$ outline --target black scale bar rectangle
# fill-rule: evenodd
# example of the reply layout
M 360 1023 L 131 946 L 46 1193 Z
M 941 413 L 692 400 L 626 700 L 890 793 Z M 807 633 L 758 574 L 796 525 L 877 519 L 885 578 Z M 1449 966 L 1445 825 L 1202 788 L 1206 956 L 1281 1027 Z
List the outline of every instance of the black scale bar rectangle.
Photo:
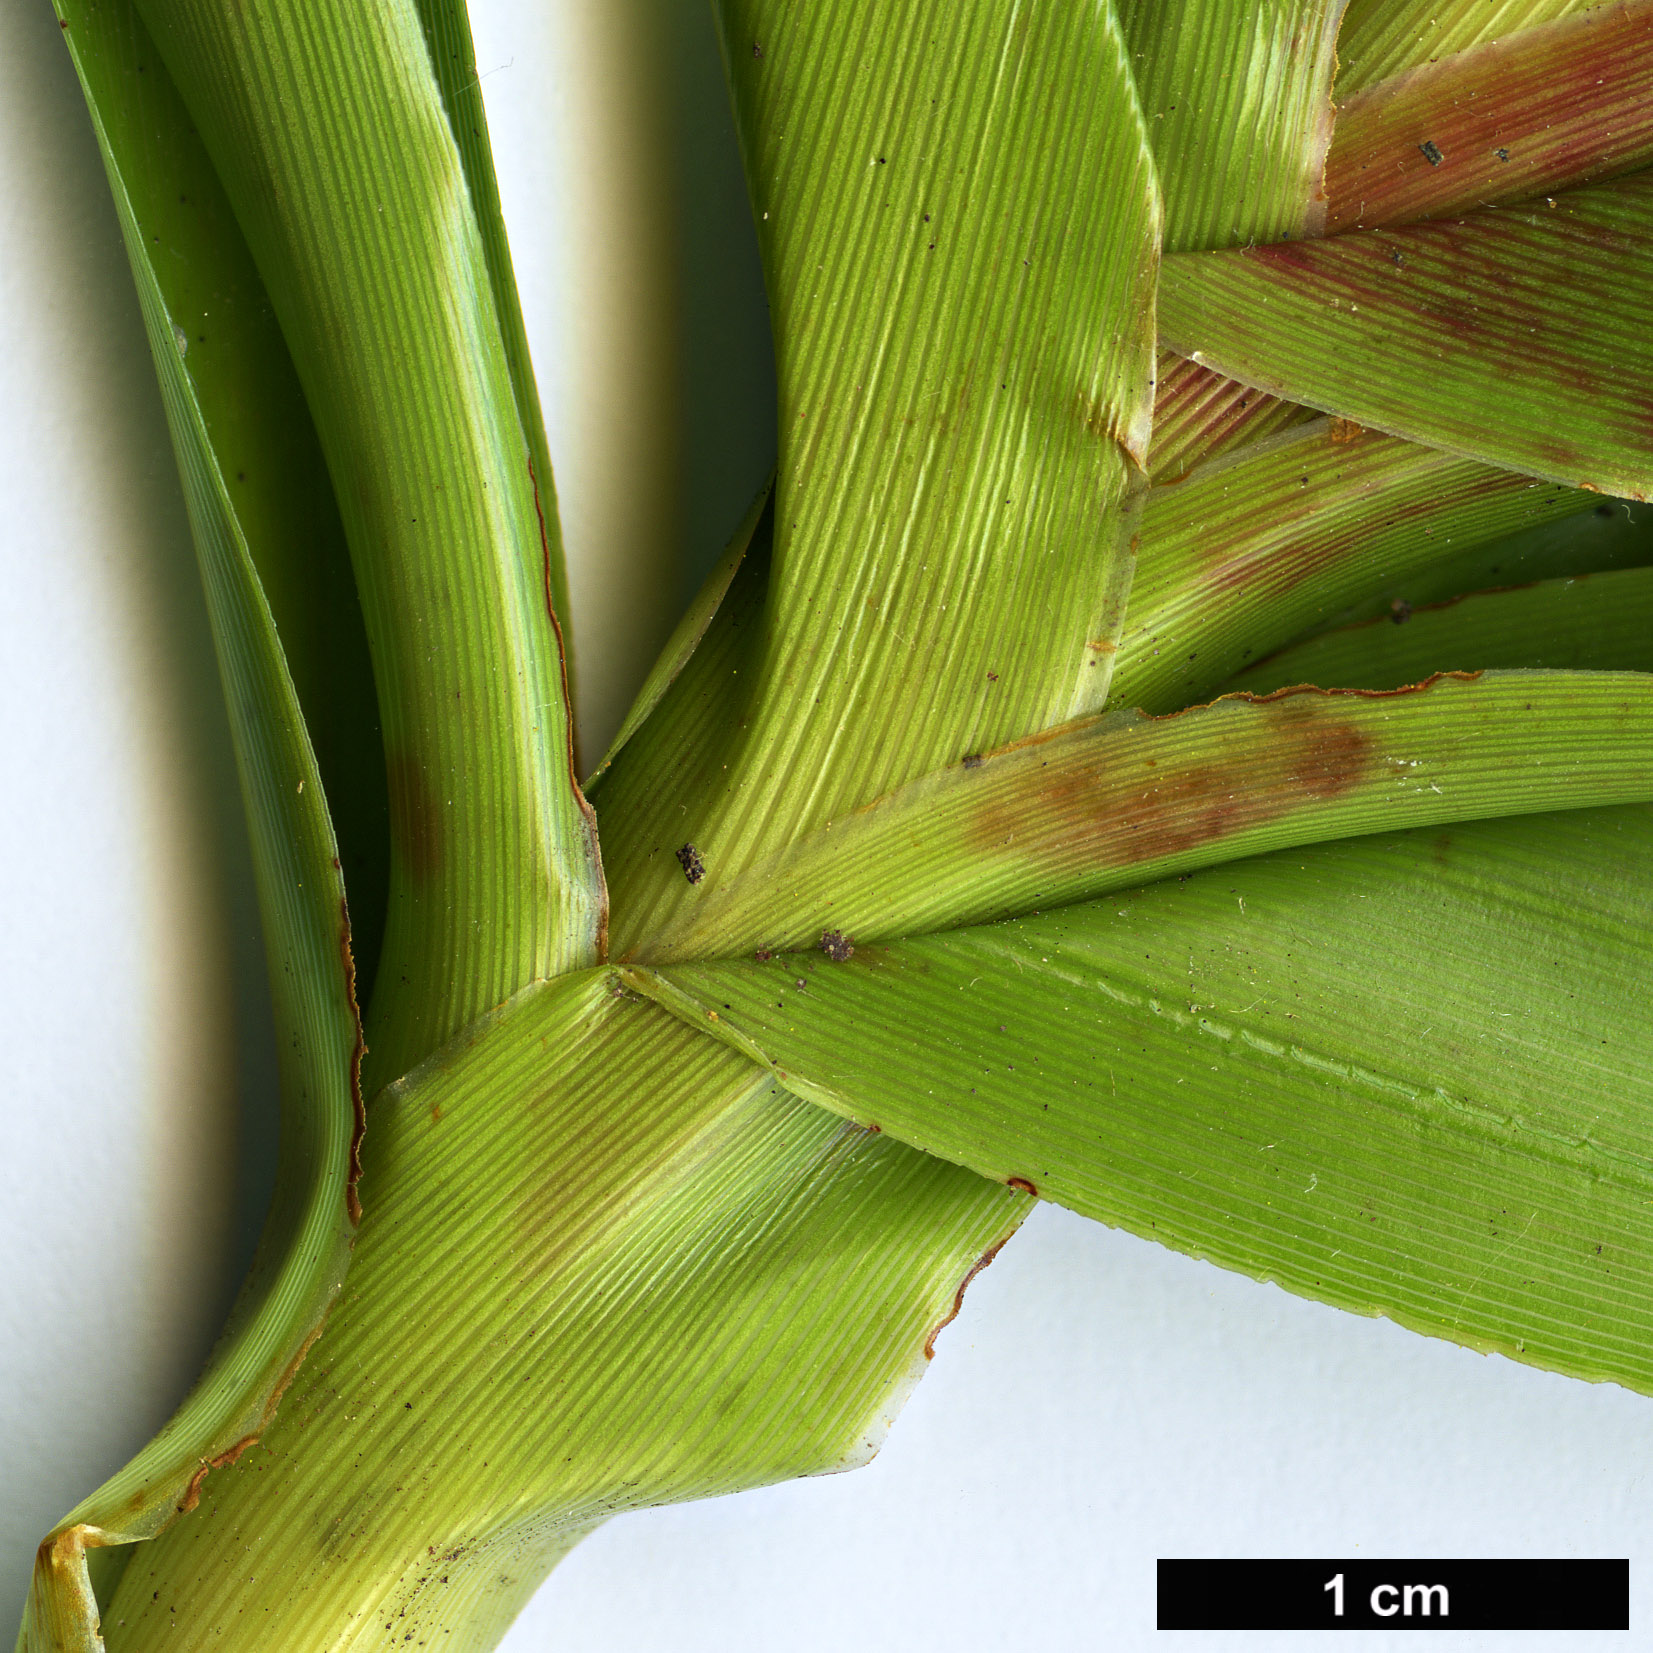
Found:
M 1158 1628 L 1162 1630 L 1324 1629 L 1481 1630 L 1627 1630 L 1629 1626 L 1629 1563 L 1624 1560 L 1161 1560 L 1158 1564 Z

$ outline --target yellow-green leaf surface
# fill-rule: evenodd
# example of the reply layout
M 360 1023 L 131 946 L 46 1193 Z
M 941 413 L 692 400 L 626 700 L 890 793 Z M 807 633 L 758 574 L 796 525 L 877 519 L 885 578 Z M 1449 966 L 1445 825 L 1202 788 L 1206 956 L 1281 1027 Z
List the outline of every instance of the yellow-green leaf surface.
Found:
M 451 132 L 457 147 L 481 239 L 516 407 L 529 453 L 532 480 L 544 537 L 545 575 L 567 676 L 573 676 L 572 646 L 566 623 L 569 607 L 565 559 L 548 447 L 494 167 L 470 24 L 464 0 L 415 0 Z
M 776 1088 L 767 1072 L 592 971 L 531 988 L 377 1100 L 362 1182 L 369 1210 L 346 1294 L 265 1440 L 203 1488 L 201 1512 L 131 1564 L 109 1613 L 123 1620 L 121 1653 L 217 1647 L 246 1625 L 261 1648 L 490 1647 L 556 1557 L 589 1528 L 620 1510 L 850 1467 L 869 1458 L 975 1268 L 1013 1231 L 1031 1202 L 1022 1195 L 844 1122 Z
M 1326 231 L 1389 225 L 1550 193 L 1644 165 L 1653 157 L 1653 0 L 1589 10 L 1433 61 L 1372 86 L 1341 104 L 1325 167 Z
M 1338 40 L 1339 74 L 1336 87 L 1340 98 L 1417 67 L 1562 18 L 1611 10 L 1602 0 L 1349 0 Z
M 1394 688 L 1441 670 L 1468 671 L 1517 668 L 1653 671 L 1653 568 L 1636 568 L 1472 594 L 1437 606 L 1395 611 L 1390 616 L 1325 633 L 1275 655 L 1233 678 L 1229 688 L 1264 694 L 1292 684 L 1378 689 Z
M 1316 232 L 1325 214 L 1321 181 L 1332 125 L 1333 47 L 1343 0 L 1130 0 L 1118 9 L 1166 203 L 1165 249 L 1179 251 L 1272 241 Z M 1149 469 L 1155 478 L 1176 478 L 1204 460 L 1309 416 L 1303 410 L 1161 352 L 1157 364 Z
M 1647 940 L 1653 920 L 1653 811 L 1640 806 L 1408 833 L 1278 854 L 1012 923 L 860 949 L 845 965 L 804 957 L 672 967 L 660 986 L 689 1020 L 770 1061 L 792 1087 L 855 1119 L 1121 1227 L 1322 1300 L 1565 1372 L 1653 1390 L 1653 1020 L 1645 988 Z
M 856 945 L 1078 901 L 1110 889 L 1282 847 L 1409 826 L 1653 798 L 1653 678 L 1637 673 L 1515 672 L 1443 679 L 1391 695 L 1303 690 L 1260 700 L 1238 697 L 1158 719 L 1131 712 L 1083 720 L 923 778 L 732 878 L 707 870 L 684 917 L 638 952 L 639 962 L 664 962 L 806 946 L 834 930 Z
M 575 782 L 560 655 L 548 598 L 549 536 L 544 529 L 485 244 L 415 10 L 289 0 L 237 10 L 206 0 L 141 0 L 141 9 L 204 140 L 271 295 L 335 479 L 373 653 L 384 733 L 391 816 L 390 914 L 370 1018 L 369 1089 L 398 1074 L 526 981 L 593 962 L 601 951 L 604 901 L 593 831 Z
M 1653 489 L 1653 452 L 1647 443 L 1648 409 L 1653 400 L 1653 174 L 1646 173 L 1511 207 L 1475 212 L 1460 219 L 1166 260 L 1160 290 L 1161 339 L 1181 353 L 1260 388 L 1446 451 L 1575 486 L 1639 499 Z
M 234 253 L 181 274 L 178 251 L 211 231 L 220 205 L 147 36 L 128 6 L 104 0 L 63 0 L 64 32 L 85 92 L 131 262 L 180 471 L 216 645 L 249 825 L 274 1004 L 282 1099 L 281 1154 L 274 1198 L 254 1267 L 205 1374 L 158 1436 L 120 1472 L 76 1507 L 41 1545 L 19 1646 L 27 1653 L 93 1653 L 102 1647 L 87 1554 L 153 1537 L 196 1502 L 204 1478 L 246 1450 L 265 1428 L 344 1278 L 358 1211 L 353 1170 L 360 1116 L 354 1085 L 360 1050 L 349 920 L 322 780 L 251 548 L 257 543 L 267 565 L 293 578 L 309 567 L 307 531 L 327 531 L 327 501 L 281 501 L 280 485 L 312 474 L 303 431 L 273 432 L 267 422 L 284 418 L 280 351 L 263 331 L 257 295 Z M 265 371 L 272 408 L 242 407 L 230 388 L 250 364 Z M 312 684 L 327 685 L 326 668 L 312 658 Z
M 1590 496 L 1339 422 L 1321 419 L 1208 464 L 1180 484 L 1152 488 L 1140 519 L 1137 570 L 1111 692 L 1113 704 L 1163 713 L 1208 697 L 1252 659 L 1337 616 L 1351 600 L 1384 580 L 1397 580 L 1479 543 L 1500 539 L 1521 527 L 1579 512 Z
M 1315 234 L 1324 212 L 1321 179 L 1333 122 L 1334 47 L 1344 0 L 1120 0 L 1117 7 L 1165 199 L 1165 247 L 1168 253 Z
M 1159 197 L 1122 42 L 1109 9 L 1091 4 L 1030 9 L 1011 0 L 968 0 L 940 9 L 923 0 L 840 0 L 801 8 L 784 0 L 725 0 L 719 11 L 775 328 L 780 422 L 773 553 L 756 656 L 694 762 L 665 787 L 652 772 L 629 776 L 643 750 L 634 740 L 604 782 L 603 846 L 614 897 L 614 945 L 629 946 L 664 919 L 687 888 L 674 853 L 691 841 L 709 866 L 740 866 L 940 763 L 1062 721 L 1103 703 L 1129 572 L 1126 483 L 1147 445 L 1153 369 L 1153 280 L 1159 245 Z

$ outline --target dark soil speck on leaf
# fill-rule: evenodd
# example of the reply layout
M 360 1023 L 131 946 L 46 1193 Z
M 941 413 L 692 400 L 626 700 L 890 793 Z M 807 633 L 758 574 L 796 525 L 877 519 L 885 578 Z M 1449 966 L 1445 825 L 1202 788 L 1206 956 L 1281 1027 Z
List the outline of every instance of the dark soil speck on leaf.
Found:
M 821 936 L 818 946 L 833 962 L 841 963 L 846 961 L 855 953 L 852 940 L 839 930 L 829 930 Z

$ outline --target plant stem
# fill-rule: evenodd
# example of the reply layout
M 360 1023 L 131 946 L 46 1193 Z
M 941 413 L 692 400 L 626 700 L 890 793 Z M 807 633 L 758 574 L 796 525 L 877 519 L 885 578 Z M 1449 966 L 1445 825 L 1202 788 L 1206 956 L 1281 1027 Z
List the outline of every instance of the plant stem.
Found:
M 146 0 L 142 10 L 209 148 L 274 303 L 320 433 L 346 526 L 377 678 L 391 798 L 392 850 L 387 931 L 369 1022 L 369 1094 L 528 981 L 594 962 L 601 950 L 604 899 L 593 832 L 572 776 L 568 716 L 547 592 L 550 560 L 481 238 L 417 17 L 410 4 L 370 8 L 287 0 L 245 11 L 202 0 Z

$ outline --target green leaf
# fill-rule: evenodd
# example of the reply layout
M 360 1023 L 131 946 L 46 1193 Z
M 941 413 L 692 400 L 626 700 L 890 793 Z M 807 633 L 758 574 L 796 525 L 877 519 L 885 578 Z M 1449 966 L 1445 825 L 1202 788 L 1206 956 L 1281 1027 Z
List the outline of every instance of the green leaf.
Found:
M 1120 0 L 1117 7 L 1165 200 L 1165 250 L 1169 253 L 1316 234 L 1325 209 L 1321 180 L 1333 124 L 1332 83 L 1336 64 L 1335 43 L 1344 0 Z
M 370 1015 L 369 1089 L 397 1075 L 527 981 L 594 962 L 601 950 L 605 903 L 592 823 L 575 783 L 560 654 L 548 600 L 549 537 L 544 529 L 483 236 L 414 9 L 364 8 L 335 0 L 287 0 L 229 12 L 214 0 L 143 0 L 143 11 L 213 160 L 276 308 L 336 483 L 375 663 L 392 812 L 390 890 L 384 954 Z
M 371 984 L 383 926 L 387 877 L 387 809 L 381 741 L 368 648 L 337 505 L 315 430 L 270 301 L 204 147 L 131 0 L 108 0 L 92 12 L 81 0 L 59 7 L 65 41 L 97 108 L 101 143 L 118 161 L 121 188 L 146 250 L 147 273 L 170 320 L 172 340 L 224 482 L 226 499 L 267 600 L 327 795 L 351 906 L 353 945 L 363 986 Z
M 1518 531 L 1506 538 L 1450 552 L 1426 569 L 1409 571 L 1404 581 L 1387 578 L 1335 619 L 1337 626 L 1377 618 L 1389 620 L 1408 607 L 1421 607 L 1489 589 L 1653 564 L 1653 515 L 1622 502 L 1600 502 L 1590 511 Z
M 1334 41 L 1343 0 L 1128 0 L 1118 8 L 1164 196 L 1167 252 L 1223 247 L 1315 233 L 1324 217 L 1323 171 L 1333 120 Z M 1196 464 L 1310 416 L 1302 410 L 1162 352 L 1158 355 L 1149 468 L 1155 480 L 1180 477 Z
M 713 864 L 741 865 L 939 763 L 1053 724 L 1103 702 L 1129 574 L 1126 485 L 1148 442 L 1159 209 L 1152 165 L 1119 34 L 1106 7 L 1025 8 L 1009 0 L 970 0 L 949 8 L 943 30 L 925 0 L 843 0 L 804 9 L 779 0 L 728 0 L 719 8 L 777 340 L 780 428 L 774 547 L 759 653 L 715 739 L 671 788 L 643 781 L 644 812 L 604 819 L 616 948 L 630 946 L 669 914 L 687 886 L 672 856 L 688 840 Z
M 1150 490 L 1141 519 L 1131 605 L 1114 672 L 1113 703 L 1162 713 L 1208 697 L 1245 664 L 1334 616 L 1382 580 L 1399 580 L 1479 543 L 1498 540 L 1520 526 L 1575 514 L 1590 503 L 1588 496 L 1335 421 L 1318 420 L 1209 464 L 1181 483 Z
M 1564 1372 L 1653 1390 L 1653 1020 L 1643 982 L 1653 890 L 1653 811 L 1641 806 L 1401 834 L 1280 854 L 1012 923 L 866 948 L 843 966 L 803 958 L 671 967 L 659 979 L 681 1013 L 772 1064 L 790 1086 L 853 1119 L 1132 1231 L 1312 1297 Z
M 483 98 L 465 0 L 415 0 L 452 137 L 457 147 L 481 241 L 518 417 L 529 452 L 530 475 L 543 534 L 546 581 L 566 678 L 574 676 L 572 641 L 564 621 L 570 612 L 565 561 L 550 456 L 494 167 Z
M 626 852 L 615 847 L 629 842 L 634 852 L 644 823 L 655 833 L 671 824 L 656 819 L 662 797 L 683 797 L 702 784 L 709 752 L 714 752 L 747 711 L 750 684 L 762 652 L 772 547 L 773 509 L 761 514 L 746 552 L 730 571 L 730 581 L 698 642 L 614 760 L 592 777 L 592 799 L 599 813 L 604 853 L 612 880 L 616 861 L 625 862 Z M 721 565 L 702 590 L 705 597 L 722 573 Z M 617 909 L 623 921 L 625 902 Z
M 1349 0 L 1338 41 L 1339 73 L 1336 92 L 1342 98 L 1411 69 L 1560 18 L 1606 9 L 1599 0 L 1500 0 L 1496 5 L 1484 0 Z
M 1341 104 L 1325 167 L 1326 233 L 1397 224 L 1555 192 L 1643 165 L 1653 158 L 1653 3 L 1603 7 L 1497 39 L 1384 80 Z
M 343 1646 L 362 1622 L 394 1624 L 396 1642 L 489 1647 L 556 1555 L 613 1512 L 857 1465 L 875 1449 L 970 1274 L 1016 1227 L 1031 1202 L 972 1174 L 853 1127 L 777 1089 L 764 1072 L 593 970 L 529 989 L 376 1100 L 363 1181 L 369 1208 L 348 1291 L 268 1437 L 233 1470 L 208 1479 L 202 1513 L 131 1564 L 111 1610 L 135 1642 L 178 1623 L 205 1637 L 255 1623 L 262 1647 Z
M 19 1646 L 27 1653 L 102 1653 L 87 1552 L 153 1538 L 196 1502 L 204 1477 L 245 1451 L 265 1428 L 342 1283 L 359 1214 L 353 1173 L 362 1120 L 356 1070 L 361 1056 L 349 922 L 322 779 L 251 547 L 290 578 L 307 567 L 306 529 L 328 524 L 326 501 L 282 502 L 278 484 L 305 473 L 310 460 L 302 427 L 266 444 L 269 425 L 290 416 L 278 342 L 263 330 L 256 284 L 246 280 L 233 243 L 213 238 L 222 207 L 143 27 L 125 5 L 64 0 L 60 17 L 92 117 L 138 290 L 195 539 L 248 816 L 275 1016 L 282 1096 L 281 1155 L 275 1192 L 254 1266 L 208 1368 L 171 1420 L 139 1455 L 80 1504 L 42 1541 Z M 229 389 L 250 362 L 266 373 L 274 406 L 242 408 Z M 226 253 L 179 272 L 178 243 L 203 234 Z M 205 293 L 215 308 L 203 322 Z
M 1459 220 L 1345 234 L 1322 240 L 1167 259 L 1160 287 L 1161 338 L 1176 351 L 1259 388 L 1445 451 L 1571 485 L 1640 499 L 1653 489 L 1646 427 L 1653 368 L 1653 174 L 1642 174 L 1516 207 L 1473 213 Z
M 1259 701 L 1238 697 L 1158 719 L 1131 712 L 1084 720 L 924 778 L 744 871 L 726 877 L 710 864 L 682 918 L 637 951 L 637 962 L 656 963 L 803 947 L 834 930 L 855 945 L 1065 904 L 1147 880 L 1290 845 L 1409 826 L 1653 798 L 1653 679 L 1638 673 L 1515 672 L 1472 678 L 1450 677 L 1387 695 L 1302 689 Z
M 1264 694 L 1292 684 L 1391 689 L 1441 670 L 1468 671 L 1519 668 L 1653 671 L 1653 568 L 1637 568 L 1480 593 L 1327 632 L 1273 656 L 1231 680 L 1231 689 Z

